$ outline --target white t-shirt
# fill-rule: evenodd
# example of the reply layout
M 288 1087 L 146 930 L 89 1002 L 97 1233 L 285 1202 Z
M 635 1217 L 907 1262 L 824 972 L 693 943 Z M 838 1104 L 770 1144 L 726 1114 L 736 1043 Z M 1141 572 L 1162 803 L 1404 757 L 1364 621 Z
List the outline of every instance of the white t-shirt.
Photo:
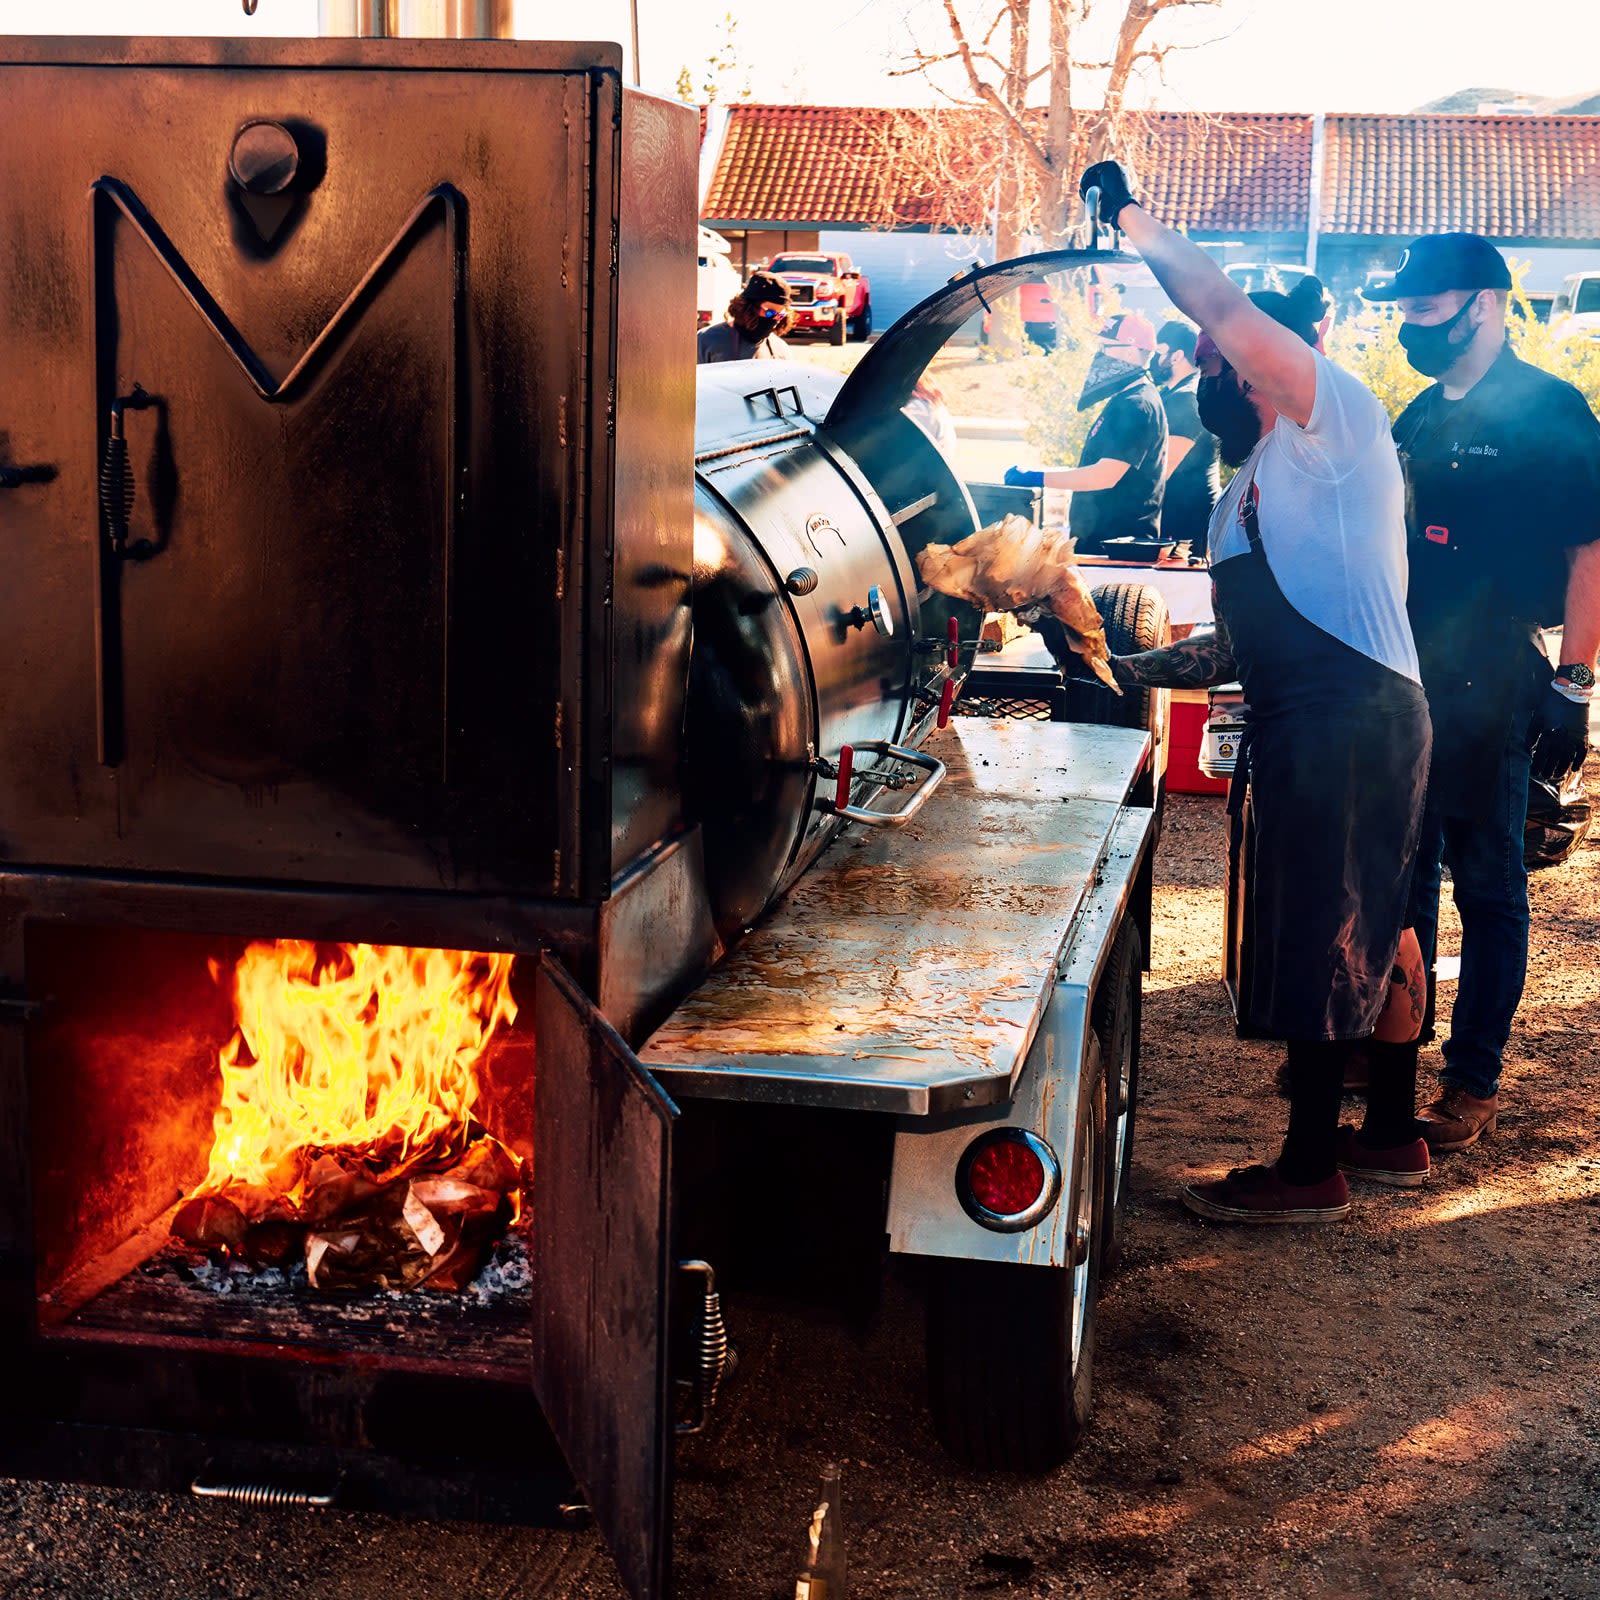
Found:
M 1208 543 L 1212 567 L 1248 551 L 1248 540 L 1237 515 L 1242 492 L 1252 477 L 1257 486 L 1260 535 L 1267 562 L 1287 602 L 1307 620 L 1354 649 L 1413 681 L 1420 681 L 1415 648 L 1406 612 L 1407 565 L 1403 478 L 1384 407 L 1360 380 L 1316 352 L 1316 387 L 1312 414 L 1305 428 L 1280 415 L 1227 487 L 1212 515 Z

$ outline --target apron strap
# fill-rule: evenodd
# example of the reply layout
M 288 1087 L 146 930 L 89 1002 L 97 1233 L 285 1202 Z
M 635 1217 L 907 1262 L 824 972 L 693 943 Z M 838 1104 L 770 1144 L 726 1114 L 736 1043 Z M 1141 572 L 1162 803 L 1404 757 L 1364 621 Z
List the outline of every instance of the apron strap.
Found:
M 1245 485 L 1239 501 L 1238 519 L 1244 531 L 1251 551 L 1259 554 L 1263 553 L 1260 533 L 1258 510 L 1259 491 L 1252 471 L 1251 479 Z

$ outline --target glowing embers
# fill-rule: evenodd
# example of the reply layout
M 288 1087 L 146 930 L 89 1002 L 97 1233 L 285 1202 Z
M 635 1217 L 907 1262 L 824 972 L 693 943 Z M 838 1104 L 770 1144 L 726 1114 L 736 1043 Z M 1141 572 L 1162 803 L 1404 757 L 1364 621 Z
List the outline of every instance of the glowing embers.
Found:
M 194 1245 L 222 1249 L 258 1264 L 280 1266 L 303 1254 L 308 1281 L 316 1288 L 459 1288 L 472 1279 L 492 1243 L 519 1212 L 524 1173 L 517 1157 L 477 1121 L 478 1063 L 496 1029 L 515 1020 L 510 955 L 348 944 L 323 947 L 303 940 L 250 944 L 233 973 L 236 1032 L 221 1054 L 222 1091 L 208 1175 L 173 1218 L 172 1232 Z

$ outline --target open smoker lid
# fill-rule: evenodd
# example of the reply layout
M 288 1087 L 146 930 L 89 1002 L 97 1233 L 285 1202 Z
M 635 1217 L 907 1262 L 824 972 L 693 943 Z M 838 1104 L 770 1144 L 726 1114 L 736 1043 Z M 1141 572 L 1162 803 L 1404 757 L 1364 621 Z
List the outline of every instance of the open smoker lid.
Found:
M 967 271 L 908 311 L 875 341 L 849 375 L 826 415 L 823 427 L 834 432 L 896 412 L 906 404 L 929 363 L 961 325 L 1027 283 L 1043 281 L 1046 274 L 1099 265 L 1136 265 L 1139 258 L 1113 250 L 1069 249 L 1034 254 Z

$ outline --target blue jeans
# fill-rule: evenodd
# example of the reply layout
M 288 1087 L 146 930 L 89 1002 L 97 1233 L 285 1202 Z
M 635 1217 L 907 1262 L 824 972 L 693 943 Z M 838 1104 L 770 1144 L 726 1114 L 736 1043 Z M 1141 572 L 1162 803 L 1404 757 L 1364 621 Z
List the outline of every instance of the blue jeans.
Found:
M 1429 977 L 1424 1039 L 1431 1036 L 1435 995 L 1434 975 L 1442 865 L 1448 866 L 1462 927 L 1460 976 L 1439 1081 L 1484 1099 L 1498 1092 L 1502 1055 L 1524 987 L 1528 952 L 1529 912 L 1524 847 L 1530 756 L 1528 735 L 1519 730 L 1512 736 L 1507 754 L 1493 779 L 1488 816 L 1473 820 L 1441 816 L 1431 794 L 1425 807 L 1411 896 L 1411 923 L 1417 935 Z

